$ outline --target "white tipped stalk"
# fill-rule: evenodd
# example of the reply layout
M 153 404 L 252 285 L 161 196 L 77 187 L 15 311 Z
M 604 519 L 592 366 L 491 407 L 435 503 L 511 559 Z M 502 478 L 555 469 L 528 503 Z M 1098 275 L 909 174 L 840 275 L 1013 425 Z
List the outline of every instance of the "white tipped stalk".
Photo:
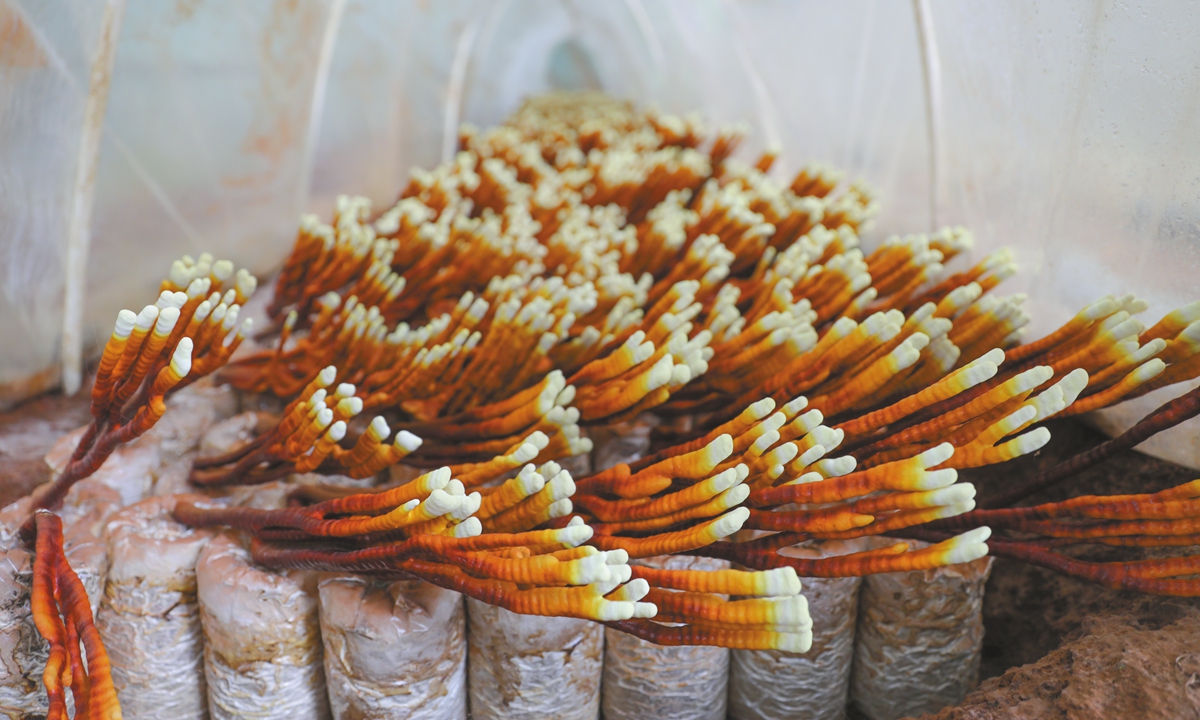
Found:
M 575 484 L 569 472 L 565 470 L 563 470 L 546 483 L 550 493 L 551 498 L 556 501 L 571 497 L 574 493 L 576 488 Z
M 765 587 L 762 594 L 767 597 L 786 596 L 798 595 L 802 589 L 801 581 L 795 569 L 790 567 L 782 567 L 761 572 Z
M 458 507 L 450 512 L 450 517 L 459 522 L 464 521 L 478 511 L 481 506 L 482 500 L 482 495 L 478 492 L 472 492 L 463 499 Z
M 456 496 L 466 496 L 465 486 L 460 479 L 452 478 L 445 487 L 444 489 L 448 494 Z
M 729 536 L 739 531 L 750 515 L 750 509 L 743 507 L 738 507 L 721 516 L 712 524 L 711 529 L 714 538 L 723 538 Z
M 186 295 L 188 299 L 194 299 L 204 297 L 208 292 L 211 286 L 211 280 L 207 278 L 194 278 L 186 287 Z
M 750 486 L 743 484 L 739 484 L 722 493 L 717 498 L 717 503 L 723 509 L 727 509 L 735 507 L 739 505 L 747 499 L 751 491 Z
M 423 442 L 421 438 L 405 430 L 401 430 L 396 435 L 393 442 L 396 447 L 408 453 L 414 452 L 420 447 Z
M 168 276 L 171 282 L 177 286 L 182 287 L 187 287 L 193 276 L 190 268 L 190 264 L 186 263 L 181 260 L 175 260 L 171 265 Z
M 819 460 L 825 456 L 827 452 L 826 448 L 822 445 L 818 443 L 804 452 L 800 457 L 796 464 L 796 469 L 801 469 L 806 468 Z
M 823 413 L 818 409 L 814 409 L 797 417 L 793 422 L 792 427 L 799 437 L 805 435 L 817 427 L 820 426 L 824 419 Z
M 1039 427 L 1004 444 L 1001 447 L 1013 453 L 1013 457 L 1024 455 L 1034 452 L 1042 448 L 1049 442 L 1051 435 L 1050 431 L 1044 427 Z
M 381 440 L 387 438 L 390 434 L 390 429 L 385 419 L 381 416 L 376 416 L 371 422 L 368 429 L 377 438 Z
M 181 378 L 186 377 L 190 370 L 192 362 L 193 340 L 188 337 L 183 337 L 178 343 L 173 353 L 170 365 L 172 372 Z
M 949 486 L 929 491 L 925 498 L 930 506 L 948 506 L 973 500 L 976 496 L 976 488 L 970 483 L 956 483 Z
M 810 438 L 818 445 L 822 446 L 828 451 L 835 449 L 844 437 L 844 431 L 834 429 L 823 425 L 819 425 L 811 430 L 807 435 L 806 439 Z
M 1034 389 L 1043 384 L 1054 375 L 1054 371 L 1052 367 L 1043 365 L 1032 368 L 1016 376 L 1009 381 L 1015 385 L 1016 393 L 1023 393 Z
M 478 518 L 471 516 L 454 526 L 453 531 L 455 538 L 467 538 L 479 536 L 482 532 L 482 526 L 481 522 Z
M 787 423 L 787 418 L 785 414 L 781 412 L 777 412 L 764 420 L 759 424 L 757 429 L 761 431 L 764 435 L 773 432 L 777 431 Z
M 451 472 L 449 467 L 441 467 L 426 474 L 421 478 L 424 478 L 426 487 L 433 489 L 445 488 L 451 479 Z
M 363 402 L 361 398 L 355 397 L 343 397 L 335 406 L 339 413 L 348 417 L 354 417 L 362 411 L 363 407 Z
M 440 517 L 449 513 L 460 505 L 460 496 L 454 496 L 441 489 L 434 489 L 424 501 L 425 512 L 431 517 Z
M 1152 379 L 1162 373 L 1166 368 L 1166 363 L 1159 358 L 1153 358 L 1137 368 L 1128 376 L 1131 382 L 1140 385 Z
M 154 326 L 159 314 L 159 308 L 154 305 L 146 305 L 138 315 L 135 321 L 135 328 L 143 332 L 148 332 Z
M 808 399 L 804 396 L 799 396 L 781 407 L 780 411 L 789 419 L 793 418 L 808 405 Z
M 734 445 L 733 439 L 729 434 L 725 433 L 712 440 L 705 448 L 704 460 L 708 463 L 714 466 L 725 460 L 733 453 Z
M 629 560 L 629 555 L 627 551 L 623 549 L 617 549 L 615 550 L 604 552 L 605 562 L 610 565 L 621 565 L 626 564 Z
M 327 441 L 334 443 L 340 442 L 345 437 L 347 426 L 345 422 L 339 420 L 331 425 L 325 433 Z
M 794 443 L 789 442 L 776 447 L 762 457 L 763 462 L 770 466 L 787 464 L 793 460 L 799 452 L 799 447 Z
M 118 317 L 113 331 L 113 335 L 118 338 L 123 339 L 129 337 L 138 319 L 138 315 L 127 309 L 123 309 L 118 313 Z
M 964 366 L 962 373 L 963 380 L 966 387 L 963 389 L 968 389 L 988 380 L 995 376 L 998 371 L 998 366 L 991 362 L 986 362 L 976 365 Z
M 938 466 L 953 456 L 955 449 L 952 444 L 945 442 L 923 452 L 918 455 L 920 465 L 924 469 Z
M 527 442 L 521 445 L 511 456 L 516 463 L 525 463 L 534 459 L 540 451 L 536 446 Z
M 966 563 L 984 557 L 988 554 L 988 547 L 985 542 L 991 536 L 991 529 L 985 526 L 966 532 L 945 542 L 950 546 L 945 558 L 949 564 Z
M 1121 309 L 1121 303 L 1111 296 L 1106 296 L 1081 310 L 1077 317 L 1082 320 L 1090 323 L 1102 318 L 1107 317 L 1117 312 Z
M 215 261 L 211 267 L 211 273 L 219 282 L 223 282 L 233 275 L 234 271 L 234 266 L 231 261 L 223 259 Z
M 915 485 L 915 489 L 920 490 L 934 490 L 950 486 L 957 482 L 958 476 L 958 471 L 952 467 L 940 470 L 928 471 L 923 474 L 920 479 Z
M 857 464 L 857 460 L 851 456 L 845 456 L 837 458 L 820 460 L 816 464 L 816 468 L 825 478 L 839 477 L 853 472 Z
M 213 305 L 209 300 L 205 300 L 198 305 L 193 315 L 192 321 L 197 322 L 201 322 L 207 319 L 213 310 Z
M 581 545 L 591 539 L 593 535 L 593 529 L 584 523 L 582 519 L 577 517 L 572 519 L 572 523 L 577 519 L 580 521 L 576 524 L 568 524 L 568 526 L 559 530 L 556 536 L 559 542 L 570 547 L 576 547 Z
M 772 446 L 780 440 L 780 433 L 776 430 L 769 430 L 759 436 L 751 446 L 748 451 L 752 456 L 759 457 L 762 455 Z
M 753 403 L 743 412 L 747 420 L 760 420 L 768 415 L 774 409 L 776 404 L 773 398 L 767 397 Z
M 573 509 L 573 505 L 570 499 L 562 499 L 554 502 L 547 508 L 547 513 L 550 519 L 560 518 L 569 515 Z
M 325 388 L 332 384 L 336 378 L 337 372 L 336 366 L 331 365 L 326 367 L 319 372 L 317 377 L 318 387 Z
M 356 392 L 356 386 L 349 383 L 342 383 L 337 386 L 334 394 L 336 399 L 347 398 L 354 396 Z
M 238 270 L 235 279 L 235 287 L 243 297 L 248 298 L 253 295 L 257 287 L 257 277 L 243 268 Z
M 821 473 L 813 471 L 803 474 L 795 480 L 784 483 L 788 485 L 797 485 L 818 482 L 825 479 Z

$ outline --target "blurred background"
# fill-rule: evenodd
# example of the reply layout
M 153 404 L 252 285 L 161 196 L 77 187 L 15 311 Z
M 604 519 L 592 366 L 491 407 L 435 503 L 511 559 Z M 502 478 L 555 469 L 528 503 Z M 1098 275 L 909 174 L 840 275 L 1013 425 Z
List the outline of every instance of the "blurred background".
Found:
M 1200 8 L 1191 2 L 855 0 L 834 3 L 788 0 L 178 0 L 0 0 L 0 406 L 60 385 L 63 358 L 93 357 L 120 308 L 144 305 L 176 257 L 208 251 L 264 275 L 277 268 L 290 248 L 301 212 L 330 216 L 336 194 L 365 194 L 380 208 L 394 200 L 413 166 L 430 167 L 453 154 L 458 124 L 495 125 L 529 95 L 556 89 L 597 89 L 670 112 L 699 111 L 712 124 L 745 123 L 750 135 L 739 155 L 747 161 L 771 145 L 783 150 L 774 172 L 786 178 L 811 159 L 834 164 L 875 187 L 883 208 L 863 243 L 870 248 L 885 237 L 962 223 L 976 232 L 974 259 L 999 246 L 1015 247 L 1022 272 L 1003 288 L 1030 294 L 1031 338 L 1044 334 L 1103 293 L 1135 292 L 1149 300 L 1148 320 L 1200 297 Z M 1148 451 L 1200 466 L 1200 432 L 1185 426 L 1156 438 Z M 1166 399 L 1152 395 L 1095 421 L 1106 429 L 1125 424 Z

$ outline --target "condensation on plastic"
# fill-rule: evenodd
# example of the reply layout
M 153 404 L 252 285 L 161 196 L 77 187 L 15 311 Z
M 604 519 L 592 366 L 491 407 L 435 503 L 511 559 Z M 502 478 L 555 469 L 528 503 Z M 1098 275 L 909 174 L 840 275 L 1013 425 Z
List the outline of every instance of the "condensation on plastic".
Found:
M 22 718 L 46 712 L 46 698 L 41 676 L 48 656 L 48 646 L 38 633 L 31 614 L 30 601 L 33 565 L 33 556 L 19 543 L 18 528 L 28 516 L 31 499 L 27 496 L 0 511 L 0 717 Z M 105 523 L 119 507 L 119 497 L 115 491 L 101 484 L 85 479 L 71 488 L 60 512 L 64 522 L 64 546 L 68 562 L 84 586 L 94 614 L 103 594 L 109 559 L 102 538 Z
M 0 241 L 0 336 L 7 340 L 0 345 L 0 405 L 50 385 L 57 376 L 58 343 L 61 334 L 66 244 L 74 179 L 80 151 L 91 61 L 99 41 L 104 3 L 89 2 L 40 3 L 27 0 L 6 0 L 0 7 L 0 126 Z
M 180 496 L 162 496 L 147 499 L 116 514 L 106 529 L 110 566 L 104 600 L 97 615 L 96 624 L 111 660 L 113 681 L 126 719 L 148 718 L 203 719 L 207 717 L 203 660 L 203 634 L 199 617 L 195 565 L 200 552 L 213 536 L 209 531 L 190 528 L 173 521 L 170 514 Z
M 602 699 L 602 711 L 606 720 L 641 720 L 648 717 L 666 720 L 725 720 L 726 704 L 731 652 L 725 648 L 702 646 L 660 646 L 606 627 Z M 729 562 L 717 559 L 682 556 L 663 556 L 632 561 L 634 564 L 673 570 L 700 570 L 709 571 L 730 568 Z
M 87 316 L 92 349 L 106 337 L 117 309 L 145 304 L 174 256 L 209 250 L 261 271 L 278 266 L 290 245 L 299 212 L 306 209 L 329 215 L 336 193 L 364 193 L 379 206 L 394 200 L 413 166 L 431 167 L 450 149 L 460 120 L 486 127 L 512 111 L 524 96 L 553 89 L 596 88 L 671 112 L 700 111 L 714 123 L 745 121 L 751 132 L 743 158 L 777 142 L 784 153 L 774 174 L 782 179 L 808 159 L 834 163 L 876 187 L 883 207 L 866 247 L 888 234 L 929 230 L 933 204 L 944 223 L 969 225 L 980 243 L 969 260 L 1002 245 L 1015 246 L 1024 271 L 1000 291 L 1030 293 L 1031 337 L 1045 333 L 1102 293 L 1134 291 L 1150 300 L 1149 320 L 1200 295 L 1200 136 L 1193 132 L 1200 6 L 1156 0 L 1135 6 L 1013 0 L 986 6 L 931 2 L 933 40 L 942 63 L 941 178 L 931 197 L 926 111 L 918 36 L 911 0 L 852 0 L 834 5 L 773 0 L 670 0 L 597 3 L 584 0 L 401 0 L 305 0 L 251 4 L 216 0 L 202 3 L 128 3 L 119 37 L 97 174 Z M 53 370 L 61 327 L 64 248 L 90 68 L 101 26 L 102 3 L 7 1 L 0 9 L 6 40 L 0 54 L 0 337 L 0 384 Z M 1145 447 L 1200 467 L 1200 434 L 1192 424 Z M 1155 406 L 1169 391 L 1104 415 L 1115 428 Z
M 596 720 L 599 716 L 604 637 L 603 626 L 580 619 L 522 615 L 468 598 L 469 689 L 471 716 L 476 720 L 541 720 L 552 716 L 561 720 Z
M 890 720 L 932 712 L 961 702 L 978 681 L 984 630 L 982 615 L 984 587 L 994 561 L 990 556 L 967 563 L 920 571 L 872 575 L 864 578 L 860 594 L 858 624 L 850 686 L 850 700 L 869 720 Z M 926 547 L 918 541 L 907 541 L 911 546 Z
M 844 717 L 854 651 L 858 598 L 862 578 L 806 578 L 801 578 L 802 588 L 813 623 L 813 642 L 809 652 L 800 654 L 777 651 L 733 650 L 731 659 L 729 687 L 729 716 L 735 720 L 771 720 L 799 713 L 812 720 L 839 720 Z M 780 551 L 785 556 L 815 558 L 844 555 L 865 550 L 868 544 L 862 540 L 836 541 L 809 541 Z
M 323 578 L 319 585 L 321 634 L 324 642 L 325 671 L 333 717 L 372 720 L 403 718 L 411 720 L 464 720 L 467 716 L 466 677 L 466 632 L 462 597 L 457 593 L 415 580 L 391 582 L 360 577 L 335 575 Z
M 248 551 L 232 535 L 224 534 L 213 539 L 200 553 L 196 567 L 198 597 L 205 642 L 204 657 L 210 717 L 216 720 L 247 718 L 286 720 L 324 720 L 330 717 L 322 661 L 315 574 L 302 571 L 275 572 L 255 566 Z

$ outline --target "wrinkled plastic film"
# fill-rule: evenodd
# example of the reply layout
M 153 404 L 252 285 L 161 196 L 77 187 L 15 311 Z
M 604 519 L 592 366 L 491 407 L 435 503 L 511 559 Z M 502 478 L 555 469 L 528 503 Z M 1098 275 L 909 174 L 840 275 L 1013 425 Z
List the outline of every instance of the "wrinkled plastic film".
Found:
M 324 720 L 330 717 L 324 676 L 316 594 L 316 578 L 312 573 L 293 571 L 278 573 L 255 566 L 248 551 L 232 535 L 226 534 L 213 539 L 199 554 L 196 572 L 201 621 L 205 636 L 204 657 L 210 717 L 216 720 L 253 717 L 262 720 Z
M 658 718 L 662 720 L 725 720 L 726 704 L 730 651 L 724 648 L 704 646 L 662 647 L 614 629 L 606 629 L 602 709 L 606 720 L 638 720 L 644 718 Z M 663 556 L 632 561 L 636 564 L 674 570 L 715 570 L 729 568 L 729 562 L 715 559 L 683 556 Z
M 469 689 L 472 719 L 477 720 L 539 720 L 550 717 L 566 720 L 595 720 L 599 713 L 604 634 L 602 625 L 579 619 L 521 615 L 468 598 L 469 630 Z
M 154 497 L 119 512 L 108 525 L 107 536 L 111 567 L 103 601 L 95 621 L 111 661 L 113 679 L 125 719 L 147 718 L 202 719 L 207 717 L 205 682 L 202 660 L 203 638 L 198 605 L 195 568 L 198 555 L 211 538 L 211 533 L 186 527 L 170 518 L 177 496 Z
M 729 716 L 735 720 L 773 720 L 802 713 L 803 717 L 815 720 L 839 720 L 844 719 L 854 650 L 858 600 L 861 578 L 814 578 L 802 577 L 802 588 L 813 623 L 813 643 L 808 653 L 800 654 L 771 650 L 733 650 L 731 659 L 729 687 Z M 816 558 L 843 555 L 867 549 L 862 540 L 840 541 L 813 541 L 779 551 L 783 556 Z
M 945 706 L 959 704 L 978 679 L 983 637 L 982 607 L 985 583 L 992 567 L 992 558 L 986 557 L 967 563 L 920 571 L 872 575 L 864 579 L 860 595 L 857 638 L 850 690 L 850 701 L 870 720 L 889 720 L 936 711 Z M 923 547 L 923 543 L 905 541 Z
M 390 581 L 330 574 L 319 583 L 321 633 L 324 644 L 325 671 L 333 717 L 378 720 L 401 718 L 412 720 L 464 720 L 467 716 L 466 677 L 466 631 L 462 595 L 416 580 Z

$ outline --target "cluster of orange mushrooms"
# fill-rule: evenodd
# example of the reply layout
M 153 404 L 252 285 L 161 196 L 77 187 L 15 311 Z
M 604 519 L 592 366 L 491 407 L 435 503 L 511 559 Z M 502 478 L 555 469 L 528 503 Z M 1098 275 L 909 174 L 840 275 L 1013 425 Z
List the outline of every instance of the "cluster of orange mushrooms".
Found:
M 26 538 L 38 548 L 33 614 L 52 651 L 45 678 L 53 713 L 64 714 L 63 687 L 91 717 L 119 717 L 104 654 L 74 574 L 64 560 L 54 509 L 69 487 L 163 415 L 163 396 L 214 370 L 241 391 L 279 395 L 287 404 L 274 423 L 248 444 L 196 464 L 190 482 L 208 492 L 311 472 L 333 475 L 406 478 L 364 491 L 308 486 L 279 511 L 180 501 L 175 519 L 192 526 L 231 526 L 252 534 L 254 559 L 263 565 L 416 577 L 515 612 L 596 620 L 656 643 L 807 651 L 812 631 L 799 577 L 855 576 L 964 563 L 987 554 L 993 526 L 1016 534 L 990 542 L 992 550 L 1119 587 L 1169 594 L 1200 595 L 1198 557 L 1149 560 L 1115 566 L 1085 564 L 1055 550 L 1070 544 L 1192 545 L 1200 538 L 1200 486 L 1194 483 L 1153 495 L 1082 499 L 1030 508 L 975 510 L 975 487 L 958 480 L 958 470 L 1009 461 L 1047 444 L 1046 419 L 1090 410 L 1200 375 L 1200 304 L 1181 308 L 1147 330 L 1134 316 L 1146 306 L 1133 296 L 1101 298 L 1047 338 L 1021 345 L 1023 298 L 992 293 L 1016 268 L 1003 250 L 952 276 L 943 266 L 972 246 L 963 228 L 890 239 L 866 255 L 857 236 L 876 210 L 870 191 L 822 165 L 805 166 L 788 186 L 768 178 L 772 153 L 748 167 L 729 159 L 741 136 L 726 130 L 711 138 L 698 120 L 638 110 L 625 103 L 591 95 L 529 99 L 505 124 L 485 132 L 465 127 L 455 160 L 414 175 L 395 205 L 376 214 L 364 198 L 340 198 L 330 224 L 306 215 L 268 303 L 271 326 L 234 356 L 249 328 L 236 320 L 256 281 L 224 262 L 182 260 L 173 266 L 157 305 L 121 314 L 102 358 L 93 391 L 93 422 L 67 470 L 37 494 Z M 647 456 L 575 478 L 565 465 L 594 449 L 590 429 L 637 424 L 653 424 Z M 815 560 L 778 553 L 803 541 L 883 535 L 934 540 Z M 1200 399 L 1192 393 L 1061 472 L 1073 472 L 1200 411 Z M 635 562 L 674 553 L 732 560 L 730 570 L 665 570 Z

